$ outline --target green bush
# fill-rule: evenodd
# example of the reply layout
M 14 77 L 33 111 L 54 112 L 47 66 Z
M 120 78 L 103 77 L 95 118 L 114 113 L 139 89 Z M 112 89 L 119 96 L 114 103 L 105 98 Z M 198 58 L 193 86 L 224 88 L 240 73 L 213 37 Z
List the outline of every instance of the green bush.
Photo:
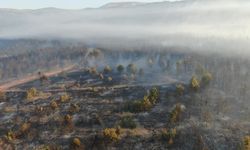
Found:
M 15 133 L 12 131 L 8 131 L 6 135 L 7 136 L 5 136 L 8 141 L 12 141 L 16 139 L 16 133 Z
M 154 105 L 155 105 L 159 98 L 159 92 L 157 88 L 152 88 L 149 93 L 148 95 L 144 96 L 145 97 L 141 100 L 137 100 L 135 101 L 129 102 L 125 105 L 125 109 L 126 111 L 138 113 L 139 112 L 149 111 L 153 106 Z
M 78 138 L 74 138 L 72 142 L 73 146 L 78 147 L 82 146 L 81 145 L 81 140 Z
M 107 128 L 103 130 L 103 135 L 105 139 L 111 142 L 114 142 L 119 140 L 119 136 L 121 135 L 117 134 L 117 129 L 113 128 Z
M 88 72 L 93 75 L 98 75 L 98 72 L 96 68 L 95 67 L 90 67 L 92 68 L 88 69 Z
M 181 104 L 178 103 L 171 112 L 170 115 L 170 121 L 171 123 L 175 123 L 179 121 L 181 114 L 182 111 Z
M 127 67 L 127 71 L 132 74 L 136 74 L 137 70 L 137 68 L 135 64 L 129 64 Z
M 205 86 L 209 85 L 212 79 L 213 78 L 211 73 L 207 72 L 205 73 L 204 73 L 201 80 L 201 84 L 204 86 Z
M 185 88 L 182 84 L 177 84 L 176 87 L 176 92 L 178 96 L 180 96 L 184 94 Z
M 107 65 L 106 67 L 105 65 L 103 72 L 106 73 L 110 73 L 112 71 L 111 67 Z
M 194 90 L 198 90 L 200 87 L 200 83 L 198 79 L 197 80 L 196 76 L 192 76 L 192 77 L 190 81 L 190 88 Z
M 176 128 L 175 128 L 168 130 L 166 129 L 162 130 L 161 135 L 162 140 L 167 141 L 168 141 L 168 144 L 171 145 L 175 142 L 172 140 L 176 137 L 177 133 L 177 132 Z
M 151 109 L 153 105 L 152 104 L 148 98 L 147 96 L 143 96 L 145 97 L 141 100 L 137 100 L 135 101 L 129 102 L 125 105 L 125 109 L 130 112 L 135 112 L 135 113 L 147 111 Z
M 101 73 L 100 72 L 99 77 L 102 81 L 104 78 L 103 74 Z
M 99 57 L 102 53 L 101 50 L 97 49 L 95 49 L 89 53 L 90 58 L 91 57 L 95 57 L 95 58 Z
M 58 108 L 58 105 L 56 101 L 53 101 L 50 103 L 50 107 L 54 110 Z
M 66 93 L 60 96 L 60 101 L 63 102 L 67 102 L 71 99 L 69 95 Z
M 122 128 L 127 128 L 132 129 L 136 128 L 137 125 L 136 124 L 132 117 L 128 116 L 123 118 L 122 118 L 119 124 Z
M 29 88 L 31 89 L 27 90 L 26 94 L 26 98 L 29 100 L 30 100 L 39 95 L 39 93 L 36 88 Z
M 124 70 L 124 66 L 122 65 L 118 65 L 117 67 L 117 71 L 120 73 L 122 73 Z
M 151 89 L 148 96 L 149 101 L 153 104 L 154 104 L 158 101 L 159 97 L 159 93 L 158 89 L 154 87 L 154 88 Z

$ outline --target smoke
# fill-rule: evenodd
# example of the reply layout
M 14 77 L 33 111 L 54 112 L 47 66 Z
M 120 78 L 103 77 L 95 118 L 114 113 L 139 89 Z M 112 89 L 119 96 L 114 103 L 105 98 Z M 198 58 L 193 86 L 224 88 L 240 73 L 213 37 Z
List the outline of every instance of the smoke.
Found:
M 240 54 L 241 55 L 249 54 L 250 16 L 250 3 L 246 0 L 186 0 L 188 1 L 167 2 L 143 4 L 138 6 L 123 7 L 107 8 L 76 10 L 66 10 L 50 8 L 37 10 L 14 10 L 4 9 L 0 10 L 0 38 L 8 39 L 19 38 L 52 39 L 70 39 L 82 41 L 90 45 L 103 46 L 115 48 L 124 47 L 131 49 L 137 46 L 148 44 L 157 45 L 165 47 L 175 47 L 193 51 L 204 52 L 215 52 Z

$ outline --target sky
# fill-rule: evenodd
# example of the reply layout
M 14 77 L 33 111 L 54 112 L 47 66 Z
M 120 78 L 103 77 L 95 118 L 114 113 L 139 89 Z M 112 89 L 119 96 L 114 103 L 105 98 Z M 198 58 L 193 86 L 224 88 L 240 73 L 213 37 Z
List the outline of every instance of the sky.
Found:
M 36 9 L 41 8 L 52 7 L 68 9 L 75 9 L 90 8 L 88 7 L 94 8 L 99 7 L 105 4 L 112 2 L 127 2 L 131 1 L 144 2 L 154 2 L 165 1 L 163 0 L 0 0 L 0 8 L 5 8 L 24 9 Z M 173 0 L 166 0 L 169 1 L 175 1 Z

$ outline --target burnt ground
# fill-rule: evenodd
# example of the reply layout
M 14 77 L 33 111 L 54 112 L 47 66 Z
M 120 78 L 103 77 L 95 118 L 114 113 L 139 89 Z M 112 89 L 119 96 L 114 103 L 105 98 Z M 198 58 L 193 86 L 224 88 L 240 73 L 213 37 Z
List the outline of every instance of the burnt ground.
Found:
M 215 150 L 219 149 L 228 150 L 234 150 L 242 147 L 242 138 L 250 132 L 250 121 L 248 115 L 250 111 L 246 105 L 244 108 L 244 100 L 232 105 L 231 101 L 234 101 L 234 97 L 227 96 L 221 91 L 209 88 L 200 90 L 195 92 L 191 91 L 187 91 L 182 95 L 176 95 L 175 86 L 177 82 L 173 79 L 163 83 L 152 84 L 144 81 L 142 75 L 131 76 L 117 73 L 105 73 L 103 79 L 97 74 L 90 73 L 86 70 L 80 70 L 75 72 L 67 73 L 52 77 L 44 83 L 38 80 L 21 85 L 13 89 L 6 93 L 6 98 L 0 104 L 0 132 L 1 140 L 0 144 L 3 149 L 86 149 L 123 149 L 127 150 L 134 149 L 176 149 L 199 150 L 204 149 Z M 159 100 L 150 110 L 137 113 L 128 112 L 123 109 L 126 102 L 142 99 L 154 86 L 160 91 Z M 110 142 L 103 139 L 102 131 L 106 128 L 116 128 L 124 116 L 132 117 L 136 125 L 135 129 L 122 128 L 121 133 L 118 140 Z M 181 104 L 183 109 L 177 121 L 173 123 L 170 120 L 173 109 L 177 103 Z M 26 97 L 26 90 L 34 87 L 42 93 L 38 96 L 29 101 Z M 170 141 L 169 137 L 164 137 L 163 131 L 176 129 L 176 134 Z M 73 138 L 79 138 L 81 142 L 80 146 L 75 146 L 72 144 Z M 61 95 L 68 95 L 71 99 L 64 101 L 60 100 Z M 241 109 L 235 116 L 234 108 L 238 105 L 242 105 Z M 51 102 L 56 102 L 57 106 L 53 107 Z M 107 78 L 112 76 L 112 81 Z M 71 118 L 65 119 L 67 115 Z

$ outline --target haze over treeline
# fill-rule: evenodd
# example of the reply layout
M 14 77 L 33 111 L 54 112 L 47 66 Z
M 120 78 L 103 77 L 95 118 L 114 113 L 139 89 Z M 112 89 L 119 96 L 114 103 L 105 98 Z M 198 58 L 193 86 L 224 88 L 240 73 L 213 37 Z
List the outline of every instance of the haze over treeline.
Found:
M 222 52 L 238 54 L 249 54 L 249 31 L 250 27 L 249 23 L 250 15 L 250 2 L 246 0 L 189 0 L 185 1 L 150 3 L 139 3 L 135 5 L 129 5 L 128 3 L 118 4 L 112 7 L 103 7 L 96 9 L 68 10 L 50 8 L 35 10 L 24 10 L 0 9 L 0 38 L 5 39 L 69 39 L 82 41 L 91 46 L 96 46 L 111 47 L 115 48 L 120 47 L 132 48 L 137 46 L 146 44 L 157 45 L 167 47 L 175 47 L 187 50 L 207 52 Z

